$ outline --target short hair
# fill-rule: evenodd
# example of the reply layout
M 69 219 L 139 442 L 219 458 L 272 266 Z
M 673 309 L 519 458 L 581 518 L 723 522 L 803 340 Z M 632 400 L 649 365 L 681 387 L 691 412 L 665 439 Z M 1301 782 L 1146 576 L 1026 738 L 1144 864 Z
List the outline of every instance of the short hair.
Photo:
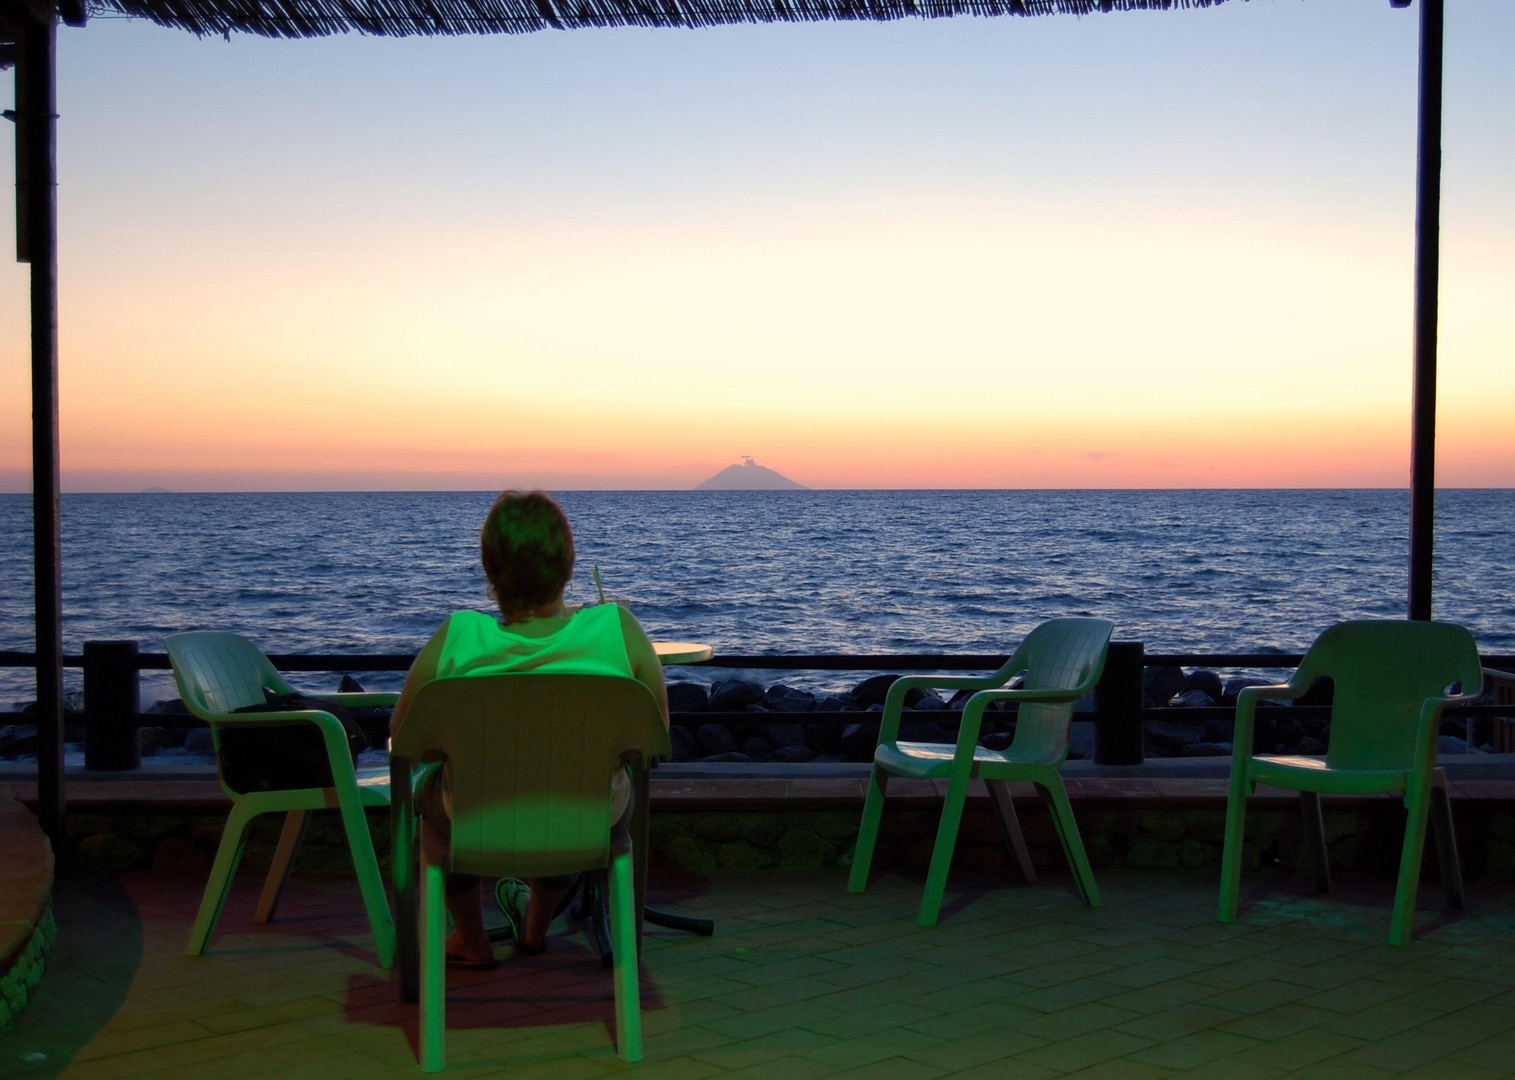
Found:
M 560 506 L 542 491 L 505 491 L 495 499 L 481 530 L 481 561 L 494 599 L 507 619 L 558 598 L 570 577 L 576 555 L 571 528 Z

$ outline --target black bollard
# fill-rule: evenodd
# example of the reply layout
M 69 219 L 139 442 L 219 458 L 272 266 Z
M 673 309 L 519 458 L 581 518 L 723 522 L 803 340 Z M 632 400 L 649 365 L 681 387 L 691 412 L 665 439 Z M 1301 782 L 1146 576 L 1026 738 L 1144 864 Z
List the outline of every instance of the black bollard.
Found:
M 1104 765 L 1141 765 L 1144 760 L 1144 699 L 1143 686 L 1145 650 L 1143 642 L 1111 642 L 1108 647 L 1104 669 L 1096 688 L 1094 742 L 1094 762 Z
M 84 643 L 85 745 L 85 768 L 92 770 L 126 770 L 139 768 L 141 764 L 140 717 L 140 694 L 138 664 L 138 644 L 134 641 L 88 642 Z

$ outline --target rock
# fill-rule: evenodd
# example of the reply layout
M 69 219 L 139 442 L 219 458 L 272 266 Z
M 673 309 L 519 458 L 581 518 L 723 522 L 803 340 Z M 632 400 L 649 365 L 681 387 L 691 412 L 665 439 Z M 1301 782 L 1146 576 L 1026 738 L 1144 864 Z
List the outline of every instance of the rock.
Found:
M 189 711 L 180 698 L 158 700 L 144 710 L 143 715 L 189 715 Z
M 1274 685 L 1274 681 L 1251 677 L 1238 677 L 1224 681 L 1220 699 L 1222 704 L 1229 705 L 1235 704 L 1241 690 L 1249 686 Z
M 706 757 L 713 755 L 728 753 L 736 750 L 735 739 L 729 727 L 719 724 L 706 724 L 700 726 L 695 732 L 695 740 L 699 755 Z
M 1171 698 L 1168 703 L 1170 707 L 1202 708 L 1215 706 L 1217 702 L 1207 691 L 1200 689 L 1187 689 Z
M 1204 722 L 1201 728 L 1201 741 L 1215 743 L 1229 743 L 1233 740 L 1234 722 L 1229 720 L 1210 720 Z
M 753 703 L 748 705 L 747 705 L 743 711 L 748 712 L 756 712 L 761 713 L 770 711 L 761 703 Z
M 955 742 L 955 735 L 949 735 L 937 722 L 905 721 L 900 724 L 898 738 L 902 741 L 939 744 Z
M 1327 745 L 1308 735 L 1299 741 L 1296 748 L 1295 753 L 1307 756 L 1322 756 L 1327 753 Z M 1443 747 L 1440 752 L 1461 752 L 1447 750 Z M 1460 740 L 1452 740 L 1452 741 L 1460 744 Z
M 843 730 L 841 740 L 843 753 L 848 761 L 871 762 L 877 745 L 880 726 L 877 720 L 871 722 L 848 724 Z
M 1200 731 L 1196 728 L 1179 724 L 1149 719 L 1146 723 L 1146 738 L 1148 747 L 1162 751 L 1168 756 L 1175 756 L 1182 753 L 1184 747 L 1199 740 Z
M 668 684 L 667 688 L 670 712 L 698 712 L 705 711 L 709 704 L 709 694 L 702 684 L 690 682 L 677 682 Z
M 711 763 L 719 763 L 723 762 L 732 763 L 753 762 L 752 758 L 744 753 L 735 751 L 705 756 L 702 760 Z
M 787 745 L 774 750 L 769 756 L 769 761 L 780 762 L 802 762 L 809 761 L 815 758 L 817 752 L 807 746 L 801 745 Z
M 1437 751 L 1439 755 L 1454 754 L 1468 754 L 1467 744 L 1463 739 L 1447 735 L 1440 735 L 1437 741 Z
M 23 754 L 36 754 L 37 727 L 33 725 L 8 725 L 0 728 L 0 758 L 11 759 Z
M 874 676 L 865 680 L 852 689 L 851 696 L 854 704 L 865 710 L 874 705 L 883 706 L 889 689 L 900 676 L 896 674 Z M 906 691 L 904 703 L 906 707 L 912 707 L 924 696 L 925 691 L 918 687 Z
M 182 730 L 168 728 L 145 726 L 140 729 L 140 751 L 143 756 L 150 756 L 162 750 L 178 745 L 177 738 L 183 734 Z
M 695 734 L 689 729 L 680 725 L 673 725 L 669 732 L 673 753 L 672 761 L 678 762 L 690 760 L 695 754 L 696 746 Z
M 775 745 L 761 736 L 752 736 L 743 741 L 740 752 L 755 760 L 762 760 L 773 751 Z
M 760 703 L 764 695 L 764 689 L 758 684 L 746 679 L 734 679 L 717 682 L 711 689 L 708 708 L 712 711 L 744 711 L 748 705 Z
M 1187 757 L 1205 757 L 1230 756 L 1233 751 L 1233 744 L 1229 742 L 1199 742 L 1187 745 L 1180 750 L 1180 756 Z
M 979 744 L 990 750 L 1002 751 L 1008 748 L 1013 741 L 1014 737 L 1013 733 L 1007 732 L 998 732 L 982 736 L 979 740 Z
M 842 734 L 844 725 L 837 723 L 818 723 L 809 725 L 804 728 L 805 742 L 816 751 L 818 755 L 835 755 L 839 761 L 843 753 Z
M 717 861 L 722 868 L 741 870 L 757 870 L 768 866 L 772 860 L 770 854 L 744 841 L 736 841 L 720 845 L 717 852 Z
M 1165 707 L 1170 699 L 1185 690 L 1187 681 L 1181 669 L 1170 667 L 1148 667 L 1144 669 L 1143 690 L 1148 708 Z
M 772 711 L 794 713 L 814 711 L 816 704 L 816 698 L 814 694 L 780 684 L 776 684 L 768 689 L 764 696 L 762 703 L 764 707 Z
M 816 700 L 816 710 L 824 712 L 837 712 L 856 707 L 850 695 L 842 694 L 827 694 Z
M 210 727 L 188 729 L 185 734 L 184 748 L 186 752 L 191 754 L 212 755 L 214 751 L 214 744 Z
M 804 869 L 815 869 L 823 866 L 827 847 L 826 841 L 816 833 L 806 830 L 795 829 L 783 834 L 778 843 L 780 865 L 785 868 Z
M 761 733 L 777 747 L 794 746 L 807 746 L 809 741 L 806 734 L 806 726 L 798 723 L 771 723 L 762 725 Z
M 949 709 L 948 702 L 942 698 L 934 691 L 927 691 L 913 707 L 919 711 L 944 711 Z
M 1222 681 L 1215 672 L 1205 669 L 1197 669 L 1186 676 L 1185 683 L 1185 690 L 1201 690 L 1214 702 L 1218 702 L 1224 697 L 1224 689 Z
M 351 674 L 343 674 L 338 687 L 338 693 L 359 693 L 366 692 L 364 687 Z

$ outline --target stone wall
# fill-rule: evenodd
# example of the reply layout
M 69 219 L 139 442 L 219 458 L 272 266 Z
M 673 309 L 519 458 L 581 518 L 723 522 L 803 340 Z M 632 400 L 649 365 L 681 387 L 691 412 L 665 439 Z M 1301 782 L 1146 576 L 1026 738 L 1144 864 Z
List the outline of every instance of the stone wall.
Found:
M 652 864 L 702 870 L 849 868 L 861 810 L 841 799 L 837 809 L 777 810 L 655 809 L 650 826 Z M 1202 870 L 1219 867 L 1224 820 L 1223 801 L 1195 799 L 1190 807 L 1131 806 L 1139 800 L 1090 799 L 1076 807 L 1080 831 L 1093 866 Z M 203 876 L 207 873 L 225 821 L 225 813 L 119 810 L 69 813 L 68 871 L 78 873 L 142 870 Z M 1394 873 L 1400 857 L 1403 812 L 1397 799 L 1366 799 L 1344 809 L 1328 800 L 1325 820 L 1334 868 Z M 1502 802 L 1454 802 L 1461 862 L 1468 876 L 1515 877 L 1515 807 Z M 1299 813 L 1291 800 L 1256 800 L 1247 817 L 1245 867 L 1275 866 L 1288 873 L 1309 873 Z M 922 872 L 929 863 L 939 815 L 933 808 L 890 809 L 884 816 L 874 866 Z M 1008 865 L 999 830 L 985 799 L 971 799 L 964 815 L 953 865 L 988 870 Z M 339 817 L 333 810 L 314 813 L 296 868 L 305 872 L 349 872 L 352 867 Z M 1064 858 L 1050 817 L 1038 801 L 1017 799 L 1018 815 L 1036 866 L 1061 867 Z M 253 874 L 268 867 L 283 818 L 271 814 L 255 823 L 241 866 Z M 371 810 L 367 819 L 383 868 L 388 868 L 388 811 Z M 1434 840 L 1427 838 L 1426 874 L 1435 874 Z

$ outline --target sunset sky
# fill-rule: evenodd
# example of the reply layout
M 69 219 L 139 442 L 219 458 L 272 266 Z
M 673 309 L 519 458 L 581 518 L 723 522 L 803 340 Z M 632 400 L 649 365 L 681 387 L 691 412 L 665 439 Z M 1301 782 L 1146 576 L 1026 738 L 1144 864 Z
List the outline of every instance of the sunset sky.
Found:
M 616 488 L 688 488 L 746 454 L 810 487 L 1407 486 L 1418 13 L 1377 0 L 1251 0 L 1204 11 L 652 31 L 627 29 L 444 40 L 198 38 L 131 20 L 99 19 L 59 34 L 62 436 L 65 490 Z M 1448 486 L 1515 486 L 1515 3 L 1454 0 L 1447 19 L 1439 482 Z M 0 269 L 0 491 L 28 490 L 27 269 Z M 0 200 L 0 232 L 13 236 L 13 200 Z

